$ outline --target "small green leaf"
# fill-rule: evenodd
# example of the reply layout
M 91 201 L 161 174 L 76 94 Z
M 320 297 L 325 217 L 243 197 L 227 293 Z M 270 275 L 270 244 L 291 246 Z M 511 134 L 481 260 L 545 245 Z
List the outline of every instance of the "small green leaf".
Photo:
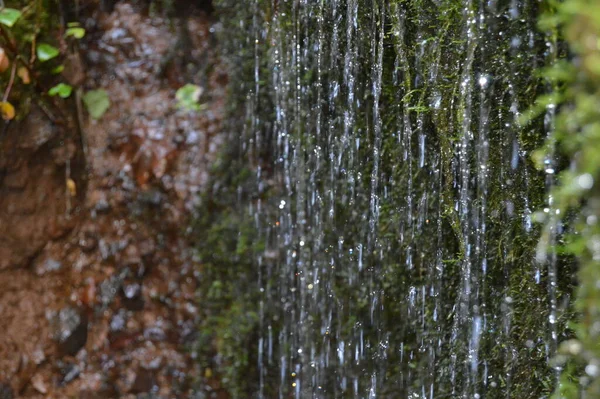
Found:
M 3 8 L 0 12 L 0 23 L 1 23 L 9 27 L 12 27 L 22 15 L 20 11 L 15 9 L 9 8 Z
M 51 73 L 54 74 L 58 74 L 62 72 L 65 68 L 64 65 L 61 64 L 51 70 Z
M 84 37 L 86 32 L 84 28 L 78 27 L 71 27 L 66 30 L 65 35 L 66 37 L 71 36 L 77 39 L 80 39 Z
M 49 96 L 54 96 L 58 95 L 62 98 L 67 98 L 71 95 L 73 87 L 69 85 L 64 83 L 59 83 L 59 84 L 51 88 L 48 92 Z
M 97 90 L 93 90 L 86 93 L 83 97 L 83 101 L 89 113 L 93 119 L 97 119 L 101 118 L 103 114 L 107 111 L 110 106 L 110 100 L 107 92 L 102 89 Z
M 56 57 L 60 54 L 59 50 L 53 46 L 50 45 L 45 43 L 40 43 L 37 47 L 36 51 L 38 59 L 42 62 L 45 62 Z
M 200 95 L 202 94 L 202 88 L 196 85 L 191 84 L 187 84 L 177 90 L 176 94 L 176 98 L 178 102 L 179 107 L 189 111 L 197 111 L 202 108 L 199 102 Z
M 80 23 L 75 21 L 76 22 L 69 22 L 67 23 L 67 27 L 71 28 L 75 27 L 79 27 L 80 25 Z

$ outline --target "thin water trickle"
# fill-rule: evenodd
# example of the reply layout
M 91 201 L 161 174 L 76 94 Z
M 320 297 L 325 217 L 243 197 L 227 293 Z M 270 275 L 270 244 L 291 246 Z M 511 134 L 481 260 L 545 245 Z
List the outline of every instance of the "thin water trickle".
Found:
M 534 169 L 530 154 L 551 129 L 554 109 L 547 109 L 545 128 L 526 132 L 518 123 L 519 116 L 531 104 L 530 91 L 539 85 L 532 80 L 541 58 L 553 63 L 543 35 L 535 29 L 538 6 L 531 1 L 489 2 L 475 0 L 419 2 L 390 2 L 382 0 L 254 1 L 252 10 L 253 88 L 247 95 L 248 122 L 243 133 L 244 146 L 252 154 L 267 154 L 255 168 L 257 185 L 265 190 L 252 209 L 266 247 L 258 265 L 261 294 L 257 356 L 260 398 L 517 397 L 524 392 L 512 382 L 533 362 L 546 374 L 545 361 L 555 353 L 559 339 L 557 299 L 561 289 L 557 276 L 557 253 L 536 260 L 535 243 L 541 234 L 532 219 L 537 209 L 553 206 L 543 193 L 552 183 L 556 166 L 551 158 L 545 168 L 546 179 Z M 555 243 L 557 232 L 552 231 L 549 245 Z M 583 175 L 581 187 L 591 185 Z

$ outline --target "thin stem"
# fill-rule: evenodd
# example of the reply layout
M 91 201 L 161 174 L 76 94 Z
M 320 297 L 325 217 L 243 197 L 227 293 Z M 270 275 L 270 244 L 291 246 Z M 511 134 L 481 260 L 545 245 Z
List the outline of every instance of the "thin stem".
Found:
M 14 54 L 18 54 L 18 51 L 16 45 L 14 41 L 10 36 L 8 32 L 0 25 L 0 33 L 5 40 L 9 50 Z
M 12 64 L 12 66 L 10 78 L 9 83 L 6 89 L 3 97 L 2 102 L 6 102 L 10 93 L 11 90 L 14 83 L 17 63 L 15 59 Z

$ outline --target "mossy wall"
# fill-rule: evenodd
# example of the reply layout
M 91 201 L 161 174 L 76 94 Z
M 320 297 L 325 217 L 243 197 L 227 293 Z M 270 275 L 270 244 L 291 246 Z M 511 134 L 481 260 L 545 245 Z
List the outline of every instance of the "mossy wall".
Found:
M 554 173 L 566 167 L 569 158 L 555 150 L 541 156 L 543 170 L 537 169 L 531 154 L 556 133 L 556 104 L 536 105 L 536 99 L 563 89 L 556 80 L 539 72 L 568 54 L 557 28 L 538 29 L 539 15 L 557 15 L 550 2 L 441 0 L 292 2 L 257 0 L 247 4 L 224 0 L 217 2 L 223 25 L 222 45 L 231 72 L 229 146 L 214 176 L 215 184 L 203 204 L 207 216 L 199 228 L 204 285 L 201 293 L 206 309 L 202 361 L 234 397 L 286 397 L 290 394 L 318 397 L 548 397 L 556 388 L 563 364 L 552 362 L 559 343 L 573 336 L 566 323 L 574 317 L 571 305 L 576 259 L 561 249 L 563 233 L 575 229 L 569 220 L 558 221 L 556 199 L 547 193 L 562 184 Z M 542 232 L 551 246 L 538 246 Z M 535 220 L 552 220 L 545 228 Z

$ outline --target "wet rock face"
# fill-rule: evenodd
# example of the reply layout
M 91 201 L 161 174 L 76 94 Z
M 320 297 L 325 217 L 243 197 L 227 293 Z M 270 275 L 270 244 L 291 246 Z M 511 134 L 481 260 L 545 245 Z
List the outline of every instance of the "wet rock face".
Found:
M 134 311 L 138 311 L 143 309 L 144 305 L 144 301 L 142 295 L 142 288 L 140 284 L 136 283 L 130 283 L 132 284 L 127 284 L 122 287 L 122 301 L 124 306 L 129 310 Z
M 100 284 L 99 296 L 102 306 L 105 307 L 109 306 L 112 302 L 117 294 L 121 286 L 122 282 L 120 276 L 112 276 Z
M 136 377 L 130 391 L 131 393 L 138 394 L 147 393 L 152 391 L 156 385 L 156 382 L 153 374 L 151 371 L 143 369 L 139 369 L 136 374 Z
M 18 269 L 1 271 L 0 286 L 0 313 L 1 317 L 0 340 L 0 398 L 11 397 L 10 392 L 18 392 L 29 383 L 37 368 L 44 364 L 55 351 L 57 347 L 50 339 L 52 332 L 46 312 L 53 307 L 55 298 L 47 292 L 62 291 L 61 280 L 55 274 L 51 273 L 42 277 L 28 270 Z
M 214 11 L 213 2 L 212 0 L 175 0 L 174 5 L 176 8 L 181 10 L 180 12 L 184 13 L 189 11 L 191 6 L 196 7 L 200 10 L 210 14 Z M 106 12 L 113 12 L 117 0 L 101 0 L 101 8 Z M 147 3 L 152 3 L 154 0 L 148 0 Z
M 65 151 L 58 151 L 67 145 L 61 144 L 60 133 L 40 110 L 34 107 L 26 121 L 10 127 L 0 142 L 0 270 L 23 266 L 37 254 L 49 240 L 63 235 L 73 227 L 73 222 L 68 219 L 66 205 L 65 172 L 64 159 L 74 156 L 75 150 L 71 147 Z
M 59 384 L 62 386 L 69 384 L 72 381 L 79 377 L 81 373 L 81 368 L 77 364 L 71 363 L 65 363 L 63 364 L 59 364 L 60 370 L 61 375 L 62 373 L 62 378 Z
M 54 320 L 54 336 L 58 343 L 60 352 L 65 355 L 75 356 L 80 349 L 84 347 L 87 341 L 88 329 L 88 320 L 87 316 L 78 310 L 72 307 L 67 307 L 60 310 Z
M 10 385 L 6 383 L 0 383 L 0 399 L 13 399 L 14 395 L 13 396 L 13 391 Z
M 204 84 L 212 99 L 207 99 L 207 113 L 185 113 L 178 109 L 174 100 L 177 89 L 184 83 L 176 65 L 172 67 L 174 78 L 156 78 L 155 67 L 177 38 L 167 18 L 148 16 L 138 2 L 121 0 L 110 15 L 96 10 L 97 1 L 86 2 L 85 12 L 94 13 L 81 23 L 90 28 L 81 44 L 88 63 L 86 87 L 102 87 L 108 91 L 113 105 L 101 120 L 86 125 L 90 164 L 86 187 L 81 187 L 75 176 L 78 192 L 86 196 L 71 205 L 80 212 L 74 213 L 70 223 L 66 219 L 65 163 L 73 154 L 73 147 L 61 148 L 52 127 L 32 129 L 37 134 L 31 137 L 24 128 L 0 139 L 0 339 L 0 399 L 12 397 L 97 398 L 192 398 L 191 382 L 204 371 L 188 351 L 195 331 L 197 281 L 193 271 L 198 267 L 184 232 L 207 179 L 207 170 L 215 158 L 214 146 L 209 146 L 209 133 L 217 134 L 224 102 L 211 103 L 225 94 L 221 83 L 211 76 Z M 210 21 L 197 13 L 188 17 L 196 60 L 209 53 L 205 60 L 214 62 L 208 44 Z
M 49 258 L 44 261 L 36 265 L 35 269 L 37 274 L 41 276 L 47 274 L 45 273 L 50 273 L 58 271 L 63 267 L 62 263 L 54 259 L 50 258 Z

